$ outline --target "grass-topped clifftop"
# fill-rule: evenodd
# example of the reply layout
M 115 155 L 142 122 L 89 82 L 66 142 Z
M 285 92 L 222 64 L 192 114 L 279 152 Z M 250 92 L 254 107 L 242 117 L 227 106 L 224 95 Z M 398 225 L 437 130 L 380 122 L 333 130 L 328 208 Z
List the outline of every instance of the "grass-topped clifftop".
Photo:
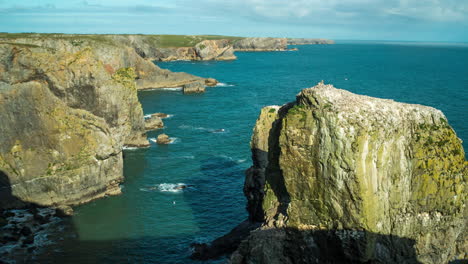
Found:
M 157 47 L 165 48 L 174 47 L 193 47 L 198 43 L 204 40 L 212 40 L 225 39 L 234 42 L 244 38 L 242 37 L 211 35 L 154 35 L 132 34 L 72 34 L 50 33 L 0 33 L 0 42 L 11 42 L 11 40 L 20 39 L 26 39 L 31 38 L 44 40 L 47 39 L 63 39 L 72 41 L 74 43 L 80 43 L 80 41 L 88 41 L 99 42 L 109 44 L 115 44 L 119 42 L 119 37 L 138 38 L 142 41 Z

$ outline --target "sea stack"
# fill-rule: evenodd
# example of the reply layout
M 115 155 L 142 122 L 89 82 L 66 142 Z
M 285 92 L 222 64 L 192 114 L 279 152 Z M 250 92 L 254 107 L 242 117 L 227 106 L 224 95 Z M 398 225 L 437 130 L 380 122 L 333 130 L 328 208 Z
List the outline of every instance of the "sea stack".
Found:
M 255 126 L 251 144 L 253 157 L 253 166 L 247 171 L 244 192 L 248 200 L 248 211 L 252 222 L 260 221 L 263 226 L 251 234 L 231 257 L 231 263 L 415 263 L 446 263 L 455 259 L 466 259 L 468 250 L 466 223 L 467 179 L 467 163 L 461 142 L 441 111 L 430 107 L 402 103 L 358 95 L 321 83 L 314 87 L 303 90 L 293 102 L 280 107 L 276 106 L 263 108 Z

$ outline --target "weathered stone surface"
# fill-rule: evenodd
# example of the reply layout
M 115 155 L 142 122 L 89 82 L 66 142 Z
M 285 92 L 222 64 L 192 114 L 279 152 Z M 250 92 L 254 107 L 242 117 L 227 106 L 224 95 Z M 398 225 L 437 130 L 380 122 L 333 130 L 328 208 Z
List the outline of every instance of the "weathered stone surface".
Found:
M 138 100 L 134 79 L 136 75 L 133 68 L 117 68 L 125 65 L 116 60 L 109 65 L 116 69 L 109 72 L 108 61 L 98 60 L 96 54 L 100 52 L 88 46 L 77 50 L 58 50 L 21 44 L 0 44 L 0 197 L 0 207 L 13 207 L 22 202 L 29 202 L 41 205 L 74 205 L 107 195 L 112 195 L 120 193 L 119 183 L 123 180 L 121 151 L 123 146 L 129 144 L 149 144 L 146 138 L 142 109 Z
M 195 48 L 196 53 L 200 58 L 202 60 L 235 60 L 236 56 L 234 55 L 234 51 L 232 46 L 228 40 L 204 40 L 196 45 Z
M 171 142 L 171 140 L 168 135 L 164 134 L 160 134 L 159 136 L 158 134 L 157 140 L 157 144 L 170 144 Z
M 205 87 L 204 82 L 193 82 L 195 83 L 190 83 L 183 86 L 183 92 L 184 94 L 195 93 L 201 93 L 205 92 Z
M 287 41 L 288 45 L 302 45 L 321 44 L 335 44 L 334 40 L 324 39 L 317 38 L 319 39 L 311 38 L 312 39 L 306 38 L 288 38 Z
M 254 38 L 247 38 L 236 41 L 233 45 L 234 51 L 282 51 L 287 50 L 287 38 L 260 38 L 256 37 Z
M 465 259 L 468 253 L 466 230 L 467 164 L 461 142 L 440 111 L 430 107 L 406 104 L 358 95 L 322 83 L 313 88 L 303 90 L 297 97 L 296 102 L 280 107 L 267 107 L 263 109 L 255 127 L 252 139 L 253 166 L 248 170 L 244 191 L 248 200 L 248 209 L 251 220 L 264 220 L 264 227 L 244 242 L 232 257 L 232 263 L 320 263 L 335 262 L 424 263 L 446 263 L 452 259 Z
M 164 127 L 164 125 L 162 119 L 156 115 L 152 115 L 151 117 L 146 119 L 145 122 L 145 129 L 148 131 L 160 129 Z

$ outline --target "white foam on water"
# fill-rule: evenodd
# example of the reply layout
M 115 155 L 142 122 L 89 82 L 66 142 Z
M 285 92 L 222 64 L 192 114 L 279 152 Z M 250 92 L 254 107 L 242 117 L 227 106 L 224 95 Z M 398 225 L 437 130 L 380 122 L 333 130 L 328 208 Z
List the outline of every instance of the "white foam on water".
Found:
M 229 84 L 227 84 L 225 83 L 220 82 L 216 84 L 216 87 L 232 87 L 235 85 Z
M 180 142 L 180 139 L 175 137 L 170 137 L 169 140 L 170 138 L 170 143 L 168 144 L 175 144 Z
M 183 189 L 190 188 L 192 187 L 187 187 L 187 184 L 181 183 L 162 183 L 160 184 L 156 184 L 158 185 L 148 187 L 140 188 L 140 191 L 148 192 L 157 191 L 162 192 L 179 193 L 183 191 Z M 181 186 L 186 186 L 186 187 L 182 189 Z
M 158 90 L 173 91 L 182 91 L 183 88 L 181 87 L 176 87 L 172 88 L 166 87 L 168 88 L 158 88 Z
M 140 148 L 136 147 L 129 147 L 125 146 L 121 149 L 126 150 L 136 150 Z

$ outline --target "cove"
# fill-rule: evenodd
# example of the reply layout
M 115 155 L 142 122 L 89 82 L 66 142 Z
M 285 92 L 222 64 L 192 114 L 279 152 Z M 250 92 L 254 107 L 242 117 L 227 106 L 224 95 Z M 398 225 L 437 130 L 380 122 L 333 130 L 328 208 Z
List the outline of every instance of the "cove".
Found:
M 322 80 L 355 93 L 436 107 L 442 110 L 467 148 L 468 128 L 466 122 L 468 70 L 468 50 L 466 46 L 341 43 L 327 46 L 298 46 L 299 52 L 285 52 L 237 53 L 238 60 L 226 62 L 180 62 L 158 63 L 163 68 L 219 79 L 223 84 L 209 89 L 203 95 L 183 95 L 180 91 L 162 90 L 140 92 L 139 97 L 145 113 L 164 112 L 173 116 L 164 120 L 166 127 L 162 130 L 150 132 L 149 138 L 164 132 L 177 140 L 173 144 L 165 146 L 153 145 L 149 149 L 125 150 L 125 182 L 123 186 L 123 195 L 99 200 L 77 208 L 70 227 L 64 231 L 66 235 L 63 243 L 58 243 L 53 262 L 64 261 L 68 263 L 201 263 L 189 259 L 189 244 L 193 242 L 207 242 L 227 232 L 247 217 L 242 189 L 245 171 L 251 164 L 249 143 L 255 121 L 262 106 L 283 103 L 289 100 L 303 88 L 310 87 Z M 179 192 L 164 191 L 166 186 L 179 183 L 191 184 L 195 186 Z M 206 263 L 219 263 L 223 259 Z M 225 129 L 220 133 L 214 133 L 220 129 Z

